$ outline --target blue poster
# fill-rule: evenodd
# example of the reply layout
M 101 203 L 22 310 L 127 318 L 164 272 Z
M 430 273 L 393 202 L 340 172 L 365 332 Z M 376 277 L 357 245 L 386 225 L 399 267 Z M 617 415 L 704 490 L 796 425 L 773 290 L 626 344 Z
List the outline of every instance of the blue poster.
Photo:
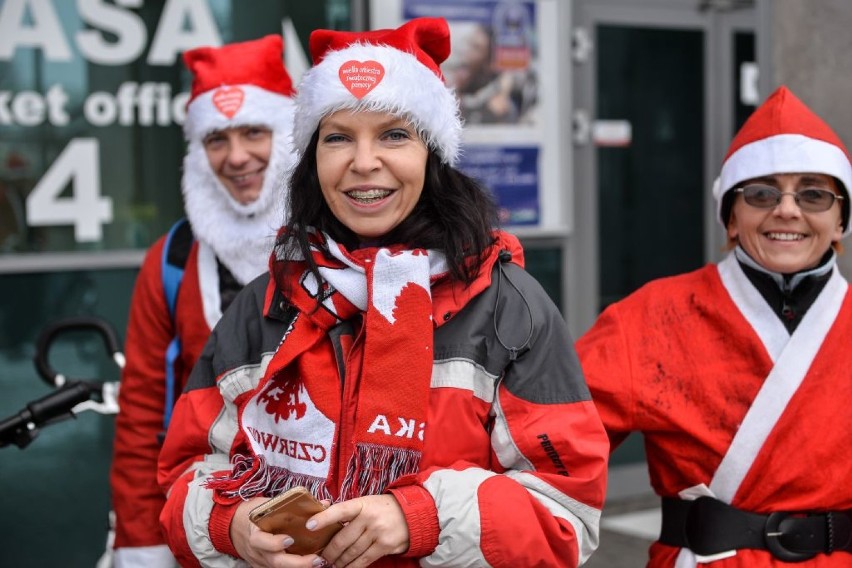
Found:
M 539 180 L 539 149 L 535 147 L 472 146 L 465 146 L 458 167 L 463 172 L 479 181 L 489 188 L 495 196 L 499 209 L 500 221 L 502 225 L 537 225 L 540 220 L 540 211 L 538 194 Z

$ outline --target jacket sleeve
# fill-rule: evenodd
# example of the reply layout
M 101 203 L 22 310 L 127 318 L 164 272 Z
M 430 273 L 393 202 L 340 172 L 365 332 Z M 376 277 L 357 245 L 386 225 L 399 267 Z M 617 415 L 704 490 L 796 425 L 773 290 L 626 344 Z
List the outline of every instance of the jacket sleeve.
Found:
M 229 473 L 231 469 L 229 461 L 229 440 L 233 440 L 236 434 L 236 424 L 230 425 L 220 420 L 227 415 L 234 415 L 215 385 L 207 388 L 192 388 L 179 397 L 159 460 L 159 480 L 168 497 L 160 514 L 160 522 L 170 547 L 181 566 L 232 566 L 236 562 L 235 553 L 229 545 L 229 530 L 232 507 L 214 504 L 212 491 L 204 486 L 211 475 Z M 190 385 L 196 375 L 208 373 L 210 366 L 207 348 L 214 349 L 215 343 L 210 341 L 190 376 Z
M 263 317 L 264 293 L 268 277 L 262 276 L 242 290 L 214 328 L 189 378 L 186 388 L 176 404 L 158 463 L 158 482 L 168 495 L 159 520 L 172 551 L 182 566 L 226 567 L 240 564 L 228 532 L 237 504 L 214 502 L 213 491 L 205 486 L 213 474 L 221 475 L 231 472 L 230 458 L 233 450 L 239 446 L 237 407 L 241 395 L 253 391 L 264 373 L 281 333 L 281 327 Z
M 613 450 L 626 439 L 631 432 L 638 429 L 635 418 L 630 351 L 628 337 L 622 324 L 621 305 L 615 304 L 608 307 L 589 330 L 577 341 L 576 346 L 592 396 L 607 432 Z
M 159 527 L 158 516 L 165 499 L 156 480 L 157 455 L 160 449 L 158 434 L 162 431 L 165 400 L 165 351 L 174 334 L 174 329 L 166 306 L 162 283 L 160 261 L 165 239 L 160 239 L 149 249 L 137 278 L 132 297 L 125 343 L 126 365 L 122 372 L 119 393 L 119 412 L 117 416 L 110 477 L 113 507 L 116 514 L 116 532 L 115 547 L 119 556 L 133 548 L 163 546 L 166 542 Z
M 489 314 L 484 321 L 486 334 L 494 337 L 493 324 L 502 331 L 501 338 L 491 337 L 489 351 L 503 357 L 498 363 L 488 362 L 479 372 L 492 373 L 495 386 L 491 402 L 491 467 L 487 469 L 460 461 L 447 468 L 432 468 L 398 481 L 391 491 L 396 494 L 408 521 L 412 546 L 407 555 L 427 555 L 420 564 L 431 566 L 486 565 L 494 567 L 527 566 L 579 566 L 598 548 L 599 521 L 605 495 L 609 443 L 586 386 L 567 326 L 560 312 L 533 278 L 516 266 L 507 272 L 523 299 L 501 296 L 496 320 Z M 529 330 L 528 320 L 532 326 L 528 347 L 511 361 L 505 345 L 520 346 Z M 478 305 L 497 305 L 492 296 Z

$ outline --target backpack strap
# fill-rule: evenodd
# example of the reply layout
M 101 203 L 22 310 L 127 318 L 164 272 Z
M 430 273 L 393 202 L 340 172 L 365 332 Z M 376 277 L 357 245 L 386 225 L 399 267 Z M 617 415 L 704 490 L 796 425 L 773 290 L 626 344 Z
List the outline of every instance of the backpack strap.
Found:
M 187 261 L 194 239 L 190 224 L 186 218 L 182 218 L 174 224 L 168 232 L 163 250 L 161 264 L 161 270 L 163 286 L 166 302 L 173 328 L 175 327 L 177 297 Z M 177 395 L 176 390 L 175 364 L 180 354 L 181 346 L 179 337 L 175 334 L 166 351 L 165 364 L 166 388 L 163 426 L 164 432 L 168 427 Z

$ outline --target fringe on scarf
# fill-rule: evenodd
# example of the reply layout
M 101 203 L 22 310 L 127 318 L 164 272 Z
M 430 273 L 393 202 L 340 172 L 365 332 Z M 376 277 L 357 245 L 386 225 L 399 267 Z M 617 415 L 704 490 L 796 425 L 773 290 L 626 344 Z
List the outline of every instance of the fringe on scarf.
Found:
M 354 454 L 349 462 L 346 474 L 342 484 L 340 495 L 341 501 L 361 496 L 382 494 L 387 486 L 401 476 L 418 472 L 421 458 L 421 452 L 409 449 L 388 447 L 374 444 L 357 444 Z
M 253 457 L 237 454 L 232 459 L 232 470 L 230 474 L 212 477 L 205 483 L 205 487 L 214 491 L 214 499 L 221 503 L 231 503 L 241 500 L 247 500 L 256 496 L 273 497 L 286 490 L 296 486 L 303 486 L 319 499 L 332 500 L 324 479 L 302 474 L 295 474 L 284 468 L 269 465 L 262 456 Z

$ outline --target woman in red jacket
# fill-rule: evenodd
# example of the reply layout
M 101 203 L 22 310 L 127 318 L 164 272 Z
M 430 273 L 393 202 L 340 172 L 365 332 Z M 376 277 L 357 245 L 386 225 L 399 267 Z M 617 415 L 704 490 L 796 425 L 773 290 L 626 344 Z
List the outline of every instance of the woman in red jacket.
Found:
M 462 132 L 457 101 L 442 81 L 439 66 L 449 53 L 449 28 L 443 19 L 416 19 L 396 29 L 357 33 L 316 30 L 309 40 L 314 64 L 299 86 L 293 139 L 302 156 L 290 179 L 287 225 L 280 232 L 268 277 L 245 288 L 214 331 L 179 403 L 160 458 L 160 481 L 170 494 L 161 518 L 173 550 L 184 565 L 234 565 L 240 557 L 253 566 L 310 567 L 328 562 L 336 566 L 578 566 L 597 547 L 599 515 L 605 492 L 607 441 L 575 356 L 565 321 L 541 287 L 522 267 L 523 254 L 516 238 L 492 228 L 496 209 L 485 189 L 454 168 Z M 265 533 L 249 522 L 249 512 L 266 499 L 297 485 L 334 504 L 308 521 L 307 531 L 345 523 L 320 554 L 290 554 L 296 535 Z

